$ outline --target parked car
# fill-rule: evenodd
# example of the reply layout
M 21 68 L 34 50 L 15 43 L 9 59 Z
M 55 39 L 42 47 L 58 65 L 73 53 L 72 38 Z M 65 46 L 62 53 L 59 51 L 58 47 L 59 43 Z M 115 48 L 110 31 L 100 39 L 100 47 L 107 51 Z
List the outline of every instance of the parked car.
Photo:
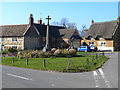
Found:
M 91 51 L 90 47 L 88 46 L 79 46 L 81 47 L 77 48 L 77 51 L 82 51 L 87 52 Z
M 98 50 L 97 47 L 93 46 L 90 46 L 91 51 L 97 52 L 96 51 Z

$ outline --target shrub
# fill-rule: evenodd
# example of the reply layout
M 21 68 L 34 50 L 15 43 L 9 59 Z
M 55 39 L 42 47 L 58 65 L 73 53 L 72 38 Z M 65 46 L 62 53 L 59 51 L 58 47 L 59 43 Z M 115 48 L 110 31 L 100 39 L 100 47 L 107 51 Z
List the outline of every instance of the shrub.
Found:
M 42 51 L 38 53 L 38 57 L 41 58 L 45 57 L 45 53 Z
M 13 52 L 17 52 L 17 49 L 13 48 L 9 48 L 8 51 L 8 52 L 13 53 Z
M 46 52 L 45 55 L 47 58 L 50 58 L 52 54 L 50 52 Z
M 37 57 L 37 55 L 38 51 L 36 50 L 37 51 L 32 51 L 31 53 L 31 57 Z
M 53 54 L 56 50 L 56 48 L 52 48 L 51 51 Z
M 69 55 L 74 56 L 76 55 L 76 50 L 74 49 L 70 49 L 69 51 Z
M 69 54 L 69 52 L 66 48 L 64 51 L 63 49 L 62 55 L 64 56 L 68 56 Z
M 22 59 L 23 58 L 23 54 L 24 54 L 22 51 L 17 53 L 17 57 Z
M 33 56 L 31 54 L 33 53 L 29 52 L 28 53 L 28 58 L 31 58 Z
M 28 53 L 26 52 L 24 52 L 23 57 L 24 58 L 28 57 Z
M 8 51 L 4 50 L 3 52 L 2 50 L 2 54 L 8 54 Z
M 62 56 L 62 51 L 59 49 L 57 49 L 54 53 L 55 56 Z

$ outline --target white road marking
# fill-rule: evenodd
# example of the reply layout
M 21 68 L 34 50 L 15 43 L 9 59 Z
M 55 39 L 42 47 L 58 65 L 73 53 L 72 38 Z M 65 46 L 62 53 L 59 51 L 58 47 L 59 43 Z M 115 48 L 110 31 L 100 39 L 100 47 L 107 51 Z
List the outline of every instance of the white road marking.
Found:
M 94 87 L 98 88 L 99 87 L 98 82 L 97 76 L 98 76 L 97 72 L 95 71 L 93 71 L 94 78 L 96 86 Z
M 16 75 L 11 74 L 7 74 L 7 75 L 19 78 L 26 80 L 33 80 L 25 77 L 24 77 Z
M 112 87 L 109 82 L 105 77 L 105 75 L 102 69 L 100 68 L 98 69 L 101 75 L 107 86 L 107 87 L 111 88 L 109 87 Z
M 111 56 L 108 57 L 111 58 Z
M 93 71 L 94 76 L 98 76 L 97 72 L 95 71 Z

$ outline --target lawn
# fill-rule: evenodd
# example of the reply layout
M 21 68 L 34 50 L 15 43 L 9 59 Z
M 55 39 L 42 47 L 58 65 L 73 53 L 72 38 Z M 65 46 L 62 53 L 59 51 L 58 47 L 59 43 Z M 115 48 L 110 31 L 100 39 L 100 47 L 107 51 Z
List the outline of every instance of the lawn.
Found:
M 12 63 L 12 57 L 3 57 L 2 60 L 2 64 L 5 65 L 18 67 L 22 67 L 27 68 L 41 70 L 53 71 L 66 72 L 81 72 L 95 70 L 95 69 L 100 67 L 104 64 L 103 63 L 107 61 L 109 59 L 105 56 L 98 56 L 98 57 L 97 61 L 95 58 L 97 57 L 94 55 L 79 55 L 78 57 L 73 57 L 69 58 L 63 57 L 65 58 L 61 57 L 46 58 L 29 58 L 28 61 L 28 65 L 26 65 L 26 59 L 20 59 L 16 57 L 14 57 L 14 63 Z M 71 60 L 69 69 L 67 69 L 69 62 L 70 58 Z M 45 59 L 45 67 L 43 67 L 43 60 Z M 94 56 L 94 60 L 92 62 L 92 57 Z M 87 62 L 87 57 L 89 60 L 88 64 Z

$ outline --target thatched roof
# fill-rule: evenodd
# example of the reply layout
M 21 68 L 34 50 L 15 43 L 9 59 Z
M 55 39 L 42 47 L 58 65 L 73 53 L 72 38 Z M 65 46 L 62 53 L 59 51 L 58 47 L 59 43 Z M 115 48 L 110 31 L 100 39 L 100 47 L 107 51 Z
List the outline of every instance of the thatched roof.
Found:
M 109 38 L 107 39 L 112 38 L 112 36 L 115 31 L 115 29 L 117 25 L 117 20 L 113 20 L 115 21 L 100 22 L 98 22 L 91 24 L 91 25 L 86 35 L 86 39 L 87 38 L 90 36 L 93 36 L 91 37 L 96 38 L 98 36 L 102 36 L 102 38 Z

